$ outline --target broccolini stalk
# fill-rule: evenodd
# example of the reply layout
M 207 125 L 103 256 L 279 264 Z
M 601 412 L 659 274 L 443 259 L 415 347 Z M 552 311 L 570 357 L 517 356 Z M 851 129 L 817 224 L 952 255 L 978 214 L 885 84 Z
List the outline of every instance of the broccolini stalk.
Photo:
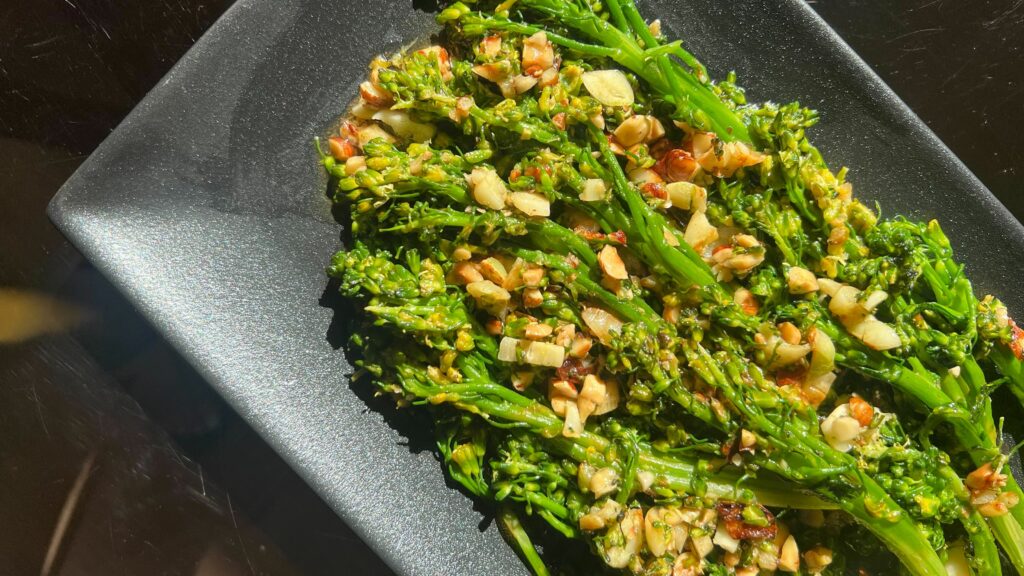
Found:
M 696 64 L 696 60 L 677 44 L 659 47 L 630 0 L 623 2 L 620 8 L 614 0 L 608 4 L 611 9 L 619 8 L 630 22 L 622 29 L 614 27 L 582 4 L 553 0 L 521 0 L 518 5 L 541 14 L 559 24 L 565 26 L 599 44 L 594 46 L 566 40 L 565 35 L 551 34 L 548 38 L 568 49 L 585 54 L 608 57 L 643 79 L 657 92 L 676 107 L 675 117 L 688 124 L 718 133 L 724 139 L 750 140 L 746 127 L 736 114 L 721 101 L 714 92 L 697 77 L 704 77 L 703 66 L 689 71 L 666 56 L 673 55 L 690 64 Z M 522 33 L 539 30 L 540 28 L 512 23 L 507 18 L 496 15 L 490 16 L 474 13 L 464 4 L 456 3 L 441 13 L 438 20 L 443 23 L 458 20 L 470 32 L 507 29 Z M 639 44 L 644 41 L 646 49 Z
M 568 252 L 582 259 L 582 263 L 571 265 L 563 258 L 544 251 L 523 248 L 510 250 L 513 254 L 527 261 L 560 271 L 573 278 L 569 282 L 576 293 L 592 298 L 626 319 L 650 323 L 658 321 L 658 316 L 643 299 L 622 299 L 603 288 L 591 278 L 589 266 L 596 266 L 595 253 L 576 235 L 550 221 L 534 221 L 524 222 L 513 217 L 491 212 L 475 215 L 448 209 L 432 209 L 423 207 L 407 223 L 382 229 L 382 232 L 407 233 L 423 228 L 436 227 L 453 227 L 465 230 L 482 228 L 489 231 L 498 228 L 523 228 L 528 231 L 522 240 L 531 241 L 539 248 L 547 248 L 556 253 Z
M 992 534 L 985 522 L 985 518 L 976 510 L 972 509 L 969 505 L 965 505 L 962 522 L 966 530 L 974 550 L 973 565 L 978 574 L 1002 574 L 999 552 Z M 960 498 L 965 502 L 969 502 L 969 495 L 961 480 L 949 467 L 942 469 L 941 474 L 956 490 Z M 1020 539 L 1023 535 L 1015 524 L 1003 525 L 994 518 L 993 529 L 997 535 L 1010 536 Z M 1010 543 L 1005 543 L 1004 547 L 1011 556 L 1011 560 L 1016 564 L 1016 559 L 1012 557 L 1018 547 Z
M 933 301 L 920 297 L 902 305 L 903 311 L 894 303 L 893 314 L 907 318 L 922 311 L 936 310 L 936 314 L 929 315 L 933 324 L 941 325 L 947 320 L 954 325 L 948 333 L 932 328 L 916 328 L 915 333 L 916 346 L 912 348 L 917 355 L 909 361 L 926 360 L 937 370 L 944 370 L 943 362 L 955 362 L 959 375 L 949 374 L 940 380 L 953 384 L 938 392 L 934 384 L 941 378 L 919 365 L 914 371 L 902 369 L 892 383 L 921 402 L 935 414 L 958 414 L 956 418 L 949 418 L 962 447 L 967 450 L 975 466 L 982 466 L 1001 461 L 995 424 L 993 420 L 985 375 L 974 356 L 973 349 L 978 333 L 976 318 L 979 304 L 961 266 L 954 260 L 949 241 L 935 221 L 923 226 L 901 221 L 888 224 L 905 235 L 901 241 L 905 247 L 911 237 L 919 242 L 911 251 L 913 261 L 920 267 L 923 281 L 932 294 Z M 990 518 L 990 523 L 1008 556 L 1019 571 L 1024 573 L 1024 546 L 1020 537 L 1024 529 L 1024 508 L 1014 505 L 1007 515 Z M 1008 474 L 1005 490 L 1015 495 L 1018 500 L 1024 496 L 1015 478 Z M 1013 369 L 1011 365 L 1000 368 L 1004 374 Z M 998 365 L 999 349 L 991 355 Z M 933 350 L 937 339 L 941 349 Z M 907 326 L 915 326 L 914 322 L 908 319 Z
M 524 528 L 520 522 L 518 515 L 508 506 L 502 506 L 498 515 L 498 521 L 502 531 L 514 542 L 520 554 L 536 576 L 548 576 L 550 573 L 537 552 Z
M 918 562 L 922 574 L 941 574 L 941 563 L 934 555 L 930 557 L 920 551 L 930 549 L 930 544 L 909 519 L 908 514 L 881 489 L 869 476 L 856 472 L 857 466 L 853 459 L 834 450 L 816 435 L 816 420 L 812 423 L 813 428 L 793 429 L 794 424 L 801 421 L 792 419 L 784 426 L 774 421 L 758 408 L 758 401 L 753 399 L 749 385 L 745 386 L 738 383 L 751 375 L 733 360 L 724 368 L 698 345 L 695 349 L 686 351 L 690 366 L 707 382 L 723 393 L 730 405 L 742 415 L 745 425 L 765 438 L 781 455 L 783 465 L 772 461 L 772 457 L 759 460 L 776 473 L 800 481 L 819 478 L 822 473 L 841 476 L 844 482 L 854 481 L 866 499 L 857 506 L 856 499 L 842 498 L 838 504 L 888 544 L 906 562 Z M 900 517 L 905 525 L 890 532 L 889 520 Z M 880 510 L 886 510 L 887 520 L 879 522 Z M 793 466 L 799 460 L 804 460 L 806 468 Z M 864 503 L 870 501 L 872 505 L 871 511 L 864 507 Z M 912 533 L 915 537 L 913 544 L 906 541 Z M 898 541 L 902 547 L 891 546 Z M 704 415 L 703 419 L 710 421 L 709 415 Z M 693 403 L 683 404 L 692 409 Z
M 564 423 L 551 410 L 503 386 L 483 381 L 467 380 L 457 383 L 436 383 L 429 378 L 426 369 L 398 359 L 394 367 L 403 391 L 414 400 L 434 404 L 450 404 L 461 410 L 480 415 L 493 425 L 521 425 L 537 433 L 542 437 L 555 438 L 549 444 L 564 455 L 576 459 L 585 459 L 594 454 L 608 453 L 612 443 L 607 439 L 593 432 L 583 431 L 579 438 L 557 437 Z M 712 498 L 744 499 L 740 486 L 764 505 L 814 509 L 828 509 L 833 507 L 818 498 L 785 482 L 769 478 L 745 478 L 729 472 L 710 472 L 698 463 L 679 457 L 658 456 L 648 447 L 640 446 L 637 459 L 640 471 L 649 471 L 662 479 L 666 487 L 680 492 Z M 766 499 L 761 499 L 762 492 Z
M 707 266 L 689 245 L 683 242 L 677 251 L 668 245 L 662 232 L 667 228 L 665 219 L 647 205 L 627 179 L 606 139 L 595 127 L 591 127 L 591 137 L 597 144 L 613 181 L 615 191 L 627 206 L 635 223 L 639 238 L 643 243 L 652 247 L 655 255 L 666 270 L 674 273 L 695 285 L 717 288 L 717 283 Z
M 1017 358 L 1012 350 L 1007 347 L 1000 346 L 993 350 L 990 357 L 999 370 L 1008 380 L 1009 387 L 1011 391 L 1020 401 L 1024 406 L 1024 362 Z
M 914 574 L 945 574 L 944 564 L 931 549 L 930 543 L 901 507 L 871 478 L 857 469 L 854 459 L 833 449 L 817 436 L 809 434 L 788 434 L 783 427 L 767 418 L 757 407 L 743 396 L 742 385 L 736 381 L 744 376 L 739 361 L 733 358 L 726 366 L 721 365 L 699 344 L 687 350 L 690 364 L 704 380 L 721 391 L 735 408 L 743 413 L 748 424 L 781 447 L 785 446 L 806 456 L 820 458 L 821 467 L 840 469 L 846 480 L 858 487 L 853 493 L 838 500 L 840 507 L 860 522 L 886 544 L 901 560 L 906 568 Z

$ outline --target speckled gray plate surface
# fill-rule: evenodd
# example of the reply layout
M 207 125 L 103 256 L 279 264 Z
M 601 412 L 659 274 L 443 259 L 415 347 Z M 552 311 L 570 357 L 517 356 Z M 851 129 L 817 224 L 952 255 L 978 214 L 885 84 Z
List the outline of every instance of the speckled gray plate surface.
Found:
M 325 132 L 354 94 L 371 58 L 432 33 L 434 16 L 404 1 L 240 0 L 168 75 L 65 185 L 50 207 L 52 219 L 368 543 L 401 575 L 526 574 L 525 569 L 464 495 L 447 487 L 437 461 L 414 427 L 398 425 L 370 408 L 377 405 L 347 387 L 350 367 L 329 336 L 335 311 L 320 303 L 327 283 L 322 270 L 339 243 L 339 228 L 333 219 L 310 141 Z M 980 291 L 999 293 L 1017 315 L 1024 313 L 1023 228 L 973 176 L 807 6 L 796 0 L 751 0 L 743 2 L 652 0 L 640 3 L 645 16 L 661 18 L 670 35 L 681 35 L 716 75 L 736 69 L 751 99 L 796 100 L 820 110 L 823 119 L 813 136 L 833 166 L 849 165 L 858 194 L 881 203 L 885 212 L 941 220 Z

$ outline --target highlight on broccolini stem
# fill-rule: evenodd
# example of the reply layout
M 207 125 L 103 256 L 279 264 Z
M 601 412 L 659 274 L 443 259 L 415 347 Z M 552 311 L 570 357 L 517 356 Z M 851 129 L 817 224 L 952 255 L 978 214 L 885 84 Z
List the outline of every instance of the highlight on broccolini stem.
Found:
M 1024 402 L 1024 336 L 998 298 L 977 296 L 938 223 L 881 217 L 856 199 L 845 169 L 834 172 L 807 137 L 818 116 L 798 104 L 748 103 L 733 74 L 715 82 L 698 60 L 639 13 L 632 0 L 519 0 L 449 4 L 437 17 L 444 28 L 440 44 L 375 59 L 356 103 L 321 152 L 333 199 L 350 217 L 351 244 L 333 258 L 327 272 L 362 311 L 350 352 L 359 360 L 354 386 L 369 385 L 403 405 L 430 414 L 446 473 L 470 495 L 495 505 L 505 534 L 534 574 L 572 573 L 573 566 L 552 565 L 532 544 L 538 538 L 580 539 L 611 573 L 657 575 L 906 573 L 920 575 L 1024 573 L 1024 515 L 991 397 L 1002 384 Z

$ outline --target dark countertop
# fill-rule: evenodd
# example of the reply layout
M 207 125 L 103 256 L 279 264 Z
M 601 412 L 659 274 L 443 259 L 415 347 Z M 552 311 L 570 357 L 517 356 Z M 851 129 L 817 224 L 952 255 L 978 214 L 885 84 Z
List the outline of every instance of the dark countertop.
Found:
M 0 576 L 27 574 L 389 574 L 384 566 L 80 256 L 47 221 L 43 209 L 61 184 L 231 2 L 227 0 L 136 0 L 129 4 L 87 0 L 16 0 L 0 9 L 0 483 Z M 853 0 L 811 3 L 1019 218 L 1024 218 L 1024 200 L 1018 182 L 1024 148 L 1024 2 L 984 0 L 968 4 L 938 0 Z M 33 324 L 17 320 L 18 313 L 30 312 Z

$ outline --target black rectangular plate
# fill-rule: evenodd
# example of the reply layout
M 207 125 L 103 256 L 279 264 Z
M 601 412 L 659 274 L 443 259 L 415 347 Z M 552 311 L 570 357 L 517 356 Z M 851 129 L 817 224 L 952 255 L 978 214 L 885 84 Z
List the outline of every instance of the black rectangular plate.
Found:
M 429 441 L 397 429 L 348 385 L 349 365 L 328 336 L 335 312 L 320 303 L 327 282 L 322 270 L 339 243 L 339 230 L 324 194 L 325 181 L 310 142 L 325 133 L 351 100 L 372 56 L 391 52 L 436 30 L 432 15 L 409 2 L 345 2 L 322 0 L 240 0 L 164 79 L 66 184 L 50 206 L 51 218 L 364 539 L 400 574 L 526 574 L 525 569 L 468 498 L 446 486 Z M 751 100 L 799 101 L 822 112 L 813 137 L 833 166 L 848 165 L 858 194 L 880 203 L 886 213 L 941 220 L 980 291 L 998 293 L 1018 315 L 1024 312 L 1024 274 L 1019 267 L 1024 249 L 1024 229 L 938 139 L 803 2 L 796 0 L 749 0 L 744 2 L 651 0 L 640 3 L 646 17 L 661 18 L 670 36 L 681 36 L 717 77 L 735 69 Z

